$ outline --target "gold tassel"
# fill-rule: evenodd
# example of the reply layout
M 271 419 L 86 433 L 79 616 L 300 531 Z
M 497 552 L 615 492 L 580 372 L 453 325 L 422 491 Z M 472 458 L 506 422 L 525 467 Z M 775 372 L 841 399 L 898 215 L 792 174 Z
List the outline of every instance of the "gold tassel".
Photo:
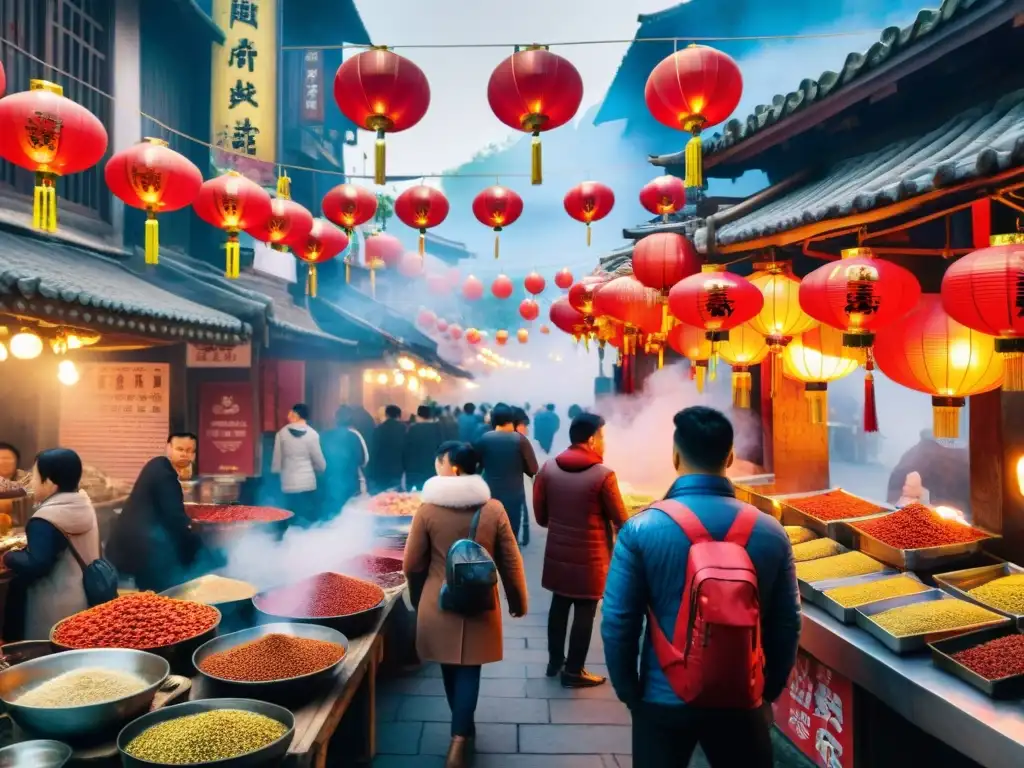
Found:
M 350 261 L 346 259 L 345 262 L 345 275 L 346 285 L 351 284 L 351 265 Z
M 814 425 L 822 425 L 826 423 L 827 407 L 827 389 L 825 384 L 812 383 L 805 384 L 805 396 L 808 402 L 808 411 L 810 423 Z
M 933 433 L 935 438 L 944 439 L 955 439 L 959 437 L 959 408 L 947 406 L 933 406 Z
M 371 265 L 370 272 L 370 277 L 371 297 L 375 298 L 376 286 L 376 279 L 375 270 Z
M 54 175 L 49 173 L 37 173 L 34 191 L 33 216 L 33 227 L 43 232 L 57 232 L 57 201 Z
M 781 347 L 777 350 L 773 350 L 770 354 L 769 362 L 770 368 L 770 397 L 775 398 L 779 391 L 782 385 L 783 363 L 781 357 Z
M 159 261 L 159 224 L 154 211 L 150 210 L 147 213 L 147 220 L 145 223 L 145 263 L 148 265 L 156 265 Z
M 290 179 L 287 175 L 283 175 L 278 178 L 276 189 L 278 197 L 282 199 L 291 199 L 290 190 Z
M 686 188 L 703 188 L 703 172 L 702 143 L 698 127 L 685 147 L 685 166 L 684 183 Z
M 1018 392 L 1024 391 L 1024 353 L 1015 351 L 1002 353 L 1004 364 L 1004 381 L 1002 387 L 1003 391 Z
M 425 254 L 425 230 L 421 228 L 418 244 L 418 253 L 422 258 Z
M 240 245 L 237 232 L 229 232 L 228 239 L 226 246 L 226 269 L 225 276 L 230 279 L 235 279 L 239 277 L 240 273 Z
M 734 407 L 742 409 L 748 409 L 751 407 L 752 375 L 748 369 L 734 368 L 732 375 L 732 400 Z
M 306 292 L 309 297 L 315 298 L 317 295 L 318 280 L 317 273 L 317 268 L 315 264 L 311 264 L 308 266 L 307 279 L 307 288 Z
M 543 177 L 542 160 L 542 146 L 539 131 L 533 134 L 531 149 L 531 185 L 538 185 L 542 184 Z
M 494 244 L 494 258 L 497 259 L 499 258 L 500 241 L 500 236 L 499 231 L 501 230 L 496 230 L 496 234 Z
M 592 233 L 589 221 L 586 225 L 586 236 L 587 246 L 590 247 L 592 239 Z
M 374 179 L 376 185 L 384 185 L 386 182 L 386 153 L 385 132 L 378 129 L 375 147 L 375 174 Z
M 697 392 L 702 394 L 704 392 L 705 388 L 707 369 L 707 361 L 698 361 L 692 364 L 695 366 L 695 380 Z
M 658 354 L 658 366 L 657 366 L 660 371 L 664 366 L 664 347 L 659 345 Z

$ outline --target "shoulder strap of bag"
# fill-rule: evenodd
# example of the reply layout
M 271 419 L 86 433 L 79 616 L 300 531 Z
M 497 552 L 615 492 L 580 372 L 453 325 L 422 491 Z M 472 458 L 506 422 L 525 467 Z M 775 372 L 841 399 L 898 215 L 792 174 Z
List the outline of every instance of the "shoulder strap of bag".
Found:
M 674 500 L 664 499 L 648 508 L 661 511 L 673 520 L 683 531 L 689 540 L 691 545 L 713 541 L 712 537 L 697 517 L 686 505 Z
M 746 503 L 739 511 L 725 538 L 726 542 L 733 543 L 746 548 L 753 530 L 759 518 L 762 513 L 758 509 Z
M 478 527 L 483 507 L 481 506 L 473 516 L 468 536 L 469 540 L 475 541 Z
M 87 565 L 75 547 L 67 533 L 55 525 L 53 525 L 65 540 L 71 553 L 83 572 L 87 569 Z

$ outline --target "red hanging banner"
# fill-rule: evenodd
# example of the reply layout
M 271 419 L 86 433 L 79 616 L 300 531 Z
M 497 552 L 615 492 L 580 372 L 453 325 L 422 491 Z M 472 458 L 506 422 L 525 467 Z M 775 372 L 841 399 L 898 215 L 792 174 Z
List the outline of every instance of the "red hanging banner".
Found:
M 198 469 L 200 475 L 228 475 L 250 477 L 255 476 L 255 437 L 256 431 L 251 384 L 247 381 L 232 382 L 205 382 L 199 386 L 199 424 Z

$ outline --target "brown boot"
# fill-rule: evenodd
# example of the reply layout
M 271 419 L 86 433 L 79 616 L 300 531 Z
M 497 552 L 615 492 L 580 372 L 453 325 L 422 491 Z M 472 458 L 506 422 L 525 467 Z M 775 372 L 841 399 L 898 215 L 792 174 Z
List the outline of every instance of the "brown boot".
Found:
M 445 768 L 465 768 L 468 764 L 468 757 L 469 747 L 468 740 L 464 737 L 460 736 L 456 736 L 452 738 L 445 762 Z

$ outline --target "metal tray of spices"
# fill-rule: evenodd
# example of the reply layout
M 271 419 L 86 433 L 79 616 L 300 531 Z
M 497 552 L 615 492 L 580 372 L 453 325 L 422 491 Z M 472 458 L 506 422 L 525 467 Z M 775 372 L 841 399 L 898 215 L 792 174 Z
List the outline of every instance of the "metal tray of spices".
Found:
M 971 595 L 968 591 L 1000 578 L 1012 575 L 1024 575 L 1024 568 L 1008 562 L 956 571 L 941 574 L 936 574 L 933 578 L 938 587 L 956 597 L 1012 618 L 1017 627 L 1024 628 L 1024 615 L 1005 610 Z
M 902 570 L 923 571 L 933 571 L 937 568 L 958 562 L 978 554 L 982 549 L 985 543 L 1000 538 L 999 536 L 977 526 L 969 526 L 985 534 L 983 538 L 968 542 L 913 549 L 899 549 L 883 542 L 858 528 L 855 523 L 881 518 L 893 513 L 894 511 L 881 515 L 844 521 L 851 534 L 851 546 L 878 560 Z
M 845 607 L 824 593 L 830 590 L 841 587 L 861 585 L 906 575 L 916 581 L 921 582 L 914 574 L 902 574 L 894 569 L 887 568 L 883 572 L 858 576 L 826 580 L 807 584 L 807 594 L 801 589 L 801 594 L 811 603 L 819 607 L 838 621 L 844 624 L 851 625 L 855 624 L 857 607 L 863 607 L 872 603 L 866 603 L 856 607 Z
M 933 664 L 940 669 L 960 679 L 994 699 L 1024 699 L 1024 675 L 1012 675 L 991 681 L 953 658 L 954 654 L 985 643 L 1020 632 L 1016 626 L 998 626 L 964 634 L 930 643 Z
M 920 593 L 886 599 L 856 608 L 855 624 L 874 637 L 897 655 L 925 650 L 928 644 L 949 637 L 985 628 L 1011 624 L 1007 616 L 971 625 L 906 636 L 895 636 L 876 623 L 872 617 L 888 610 L 922 602 L 958 599 L 938 589 L 931 589 Z
M 785 525 L 795 525 L 808 528 L 823 536 L 834 539 L 847 546 L 852 546 L 853 542 L 845 523 L 873 518 L 894 511 L 892 506 L 854 494 L 840 487 L 834 487 L 828 489 L 806 492 L 778 495 L 771 497 L 778 510 L 776 516 Z M 878 507 L 878 513 L 852 518 L 841 518 L 827 521 L 819 519 L 793 505 L 791 502 L 833 492 L 840 492 L 852 498 Z
M 798 586 L 802 598 L 814 603 L 813 593 L 815 584 L 821 582 L 808 582 L 798 578 Z M 851 550 L 837 543 L 839 551 L 829 557 L 841 554 L 845 554 Z M 814 560 L 807 560 L 802 562 L 814 562 Z M 820 560 L 826 558 L 816 558 L 815 560 Z M 811 541 L 817 541 L 817 539 Z

